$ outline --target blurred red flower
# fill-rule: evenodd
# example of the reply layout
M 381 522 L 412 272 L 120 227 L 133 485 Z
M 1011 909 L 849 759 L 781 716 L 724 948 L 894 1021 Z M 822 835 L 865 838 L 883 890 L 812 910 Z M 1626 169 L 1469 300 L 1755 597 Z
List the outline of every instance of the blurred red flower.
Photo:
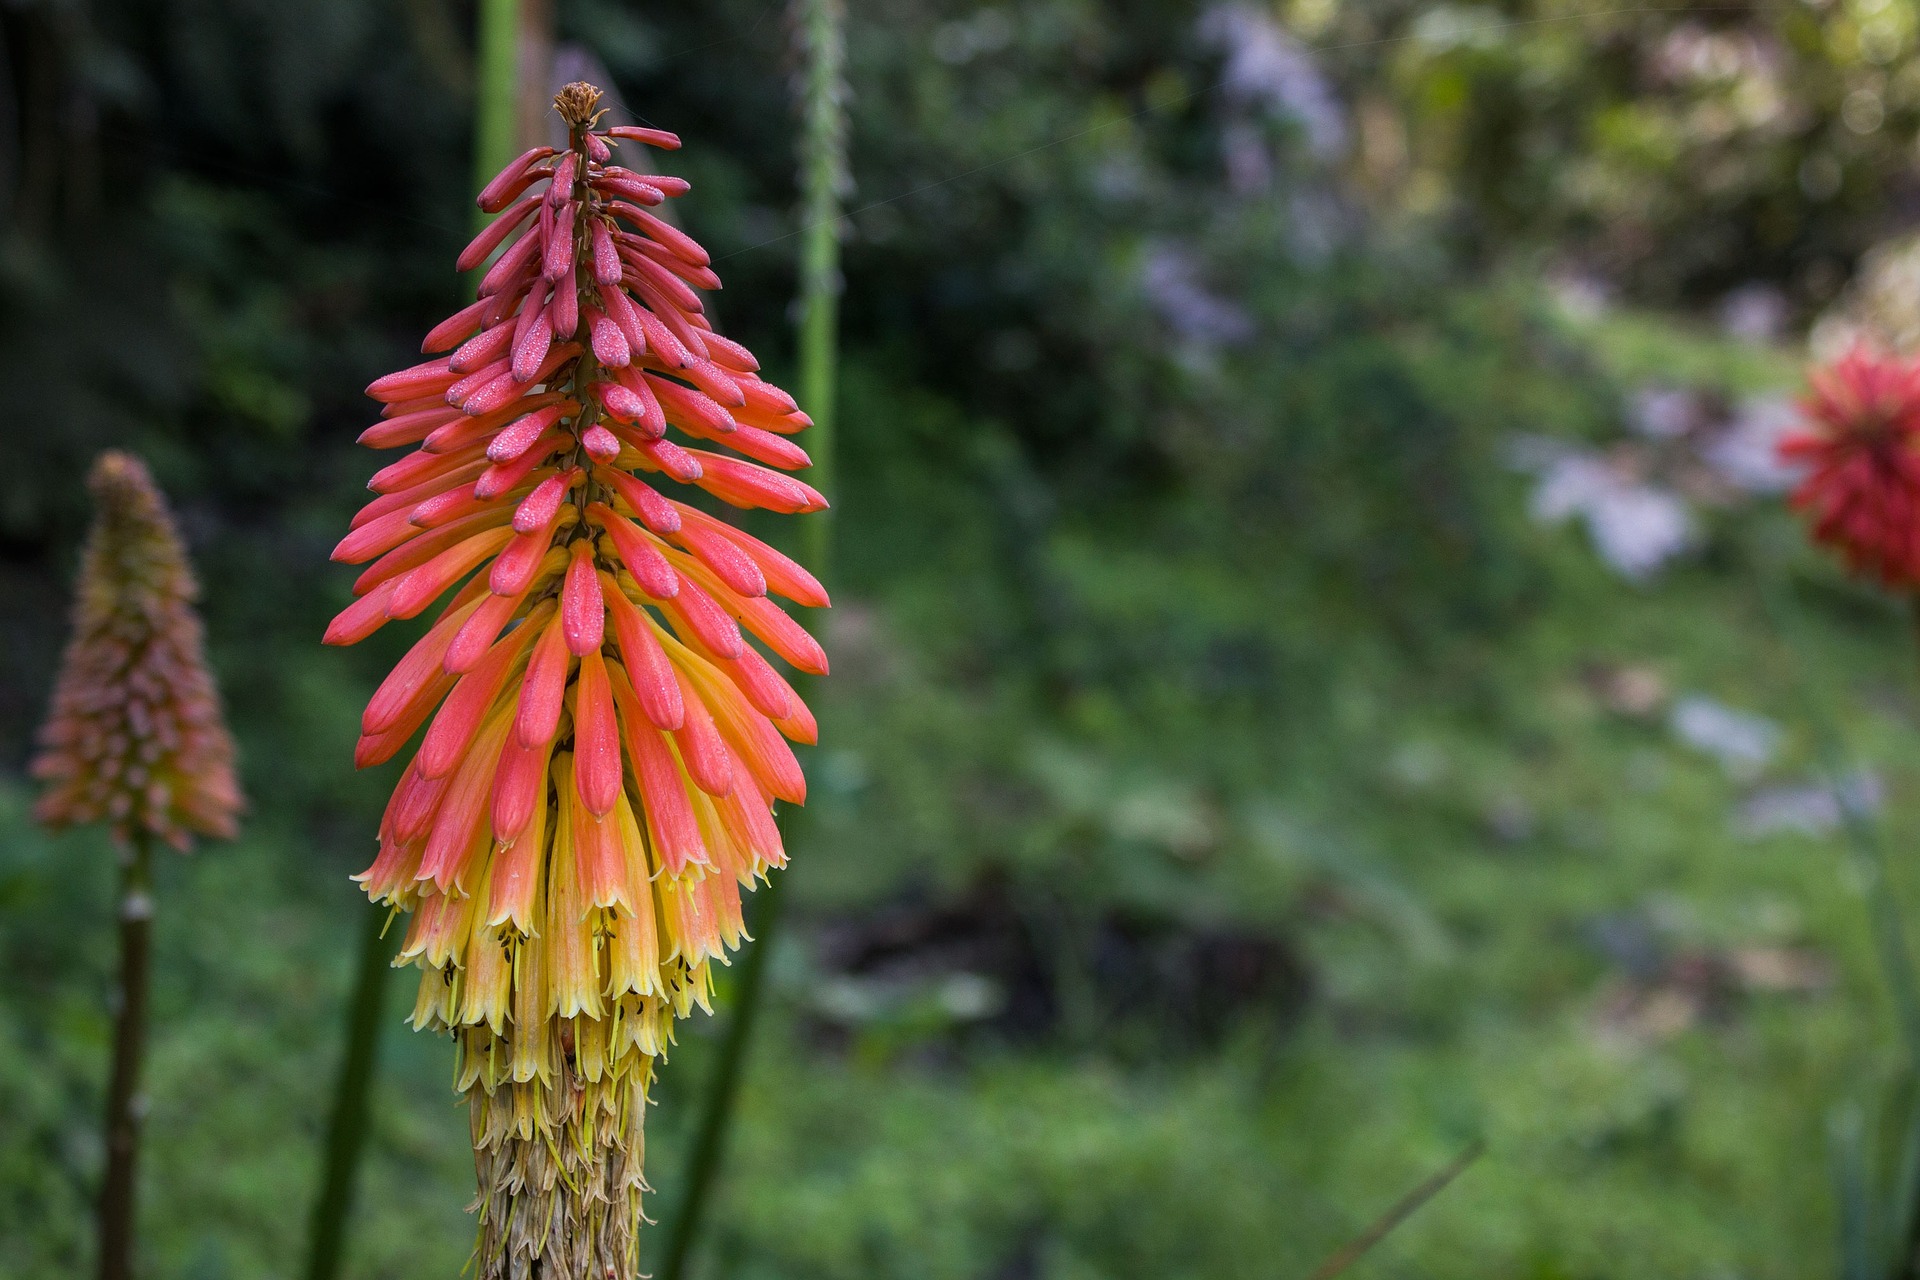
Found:
M 1920 360 L 1895 357 L 1858 344 L 1832 364 L 1811 371 L 1809 395 L 1801 402 L 1808 429 L 1785 436 L 1779 446 L 1782 458 L 1808 470 L 1790 500 L 1809 515 L 1814 539 L 1837 549 L 1855 572 L 1872 575 L 1889 587 L 1920 586 Z

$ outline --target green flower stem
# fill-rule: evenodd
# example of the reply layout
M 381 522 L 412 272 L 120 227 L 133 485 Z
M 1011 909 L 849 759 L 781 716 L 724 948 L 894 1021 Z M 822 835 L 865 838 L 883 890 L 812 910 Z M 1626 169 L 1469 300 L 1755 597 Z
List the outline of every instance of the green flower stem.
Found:
M 120 892 L 118 900 L 119 979 L 113 1002 L 114 1026 L 113 1060 L 106 1107 L 106 1166 L 100 1202 L 98 1274 L 102 1280 L 129 1280 L 132 1274 L 133 1239 L 136 1221 L 137 1160 L 140 1132 L 147 1104 L 140 1088 L 148 1025 L 153 904 L 151 875 L 152 836 L 136 829 L 122 853 Z
M 800 253 L 799 400 L 814 421 L 805 441 L 813 464 L 807 479 L 832 500 L 834 412 L 836 389 L 841 202 L 847 192 L 844 9 L 841 0 L 794 0 L 791 17 L 803 57 L 797 87 L 803 119 L 800 150 L 802 244 Z M 701 1102 L 693 1144 L 678 1186 L 680 1200 L 666 1227 L 658 1280 L 684 1280 L 724 1158 L 740 1082 L 763 997 L 767 956 L 778 933 L 786 875 L 781 873 L 755 895 L 754 943 L 742 959 L 731 1019 Z M 803 522 L 801 558 L 826 582 L 831 558 L 831 511 L 822 511 Z M 796 808 L 783 815 L 783 839 L 789 849 L 799 846 L 805 810 Z M 804 681 L 796 689 L 805 698 L 812 690 Z
M 519 0 L 480 0 L 475 97 L 474 188 L 476 192 L 516 155 L 519 99 Z M 475 211 L 475 227 L 484 226 L 491 216 Z
M 367 1132 L 372 1084 L 375 1078 L 385 992 L 391 967 L 383 934 L 388 913 L 374 908 L 363 911 L 364 920 L 347 1021 L 347 1034 L 327 1135 L 323 1176 L 311 1219 L 307 1280 L 333 1280 L 341 1271 L 356 1181 Z
M 1831 716 L 1819 703 L 1804 680 L 1789 682 L 1804 722 L 1814 731 L 1819 770 L 1836 800 L 1844 836 L 1865 893 L 1878 962 L 1891 997 L 1910 1071 L 1920 1072 L 1920 987 L 1899 901 L 1890 880 L 1890 865 L 1881 828 L 1863 809 L 1846 782 L 1842 741 Z M 1793 622 L 1783 602 L 1781 587 L 1764 567 L 1758 572 L 1759 599 L 1774 631 L 1790 652 L 1798 649 Z
M 658 1272 L 659 1280 L 681 1280 L 697 1238 L 706 1205 L 724 1157 L 741 1074 L 759 1010 L 767 957 L 778 926 L 785 875 L 775 875 L 756 893 L 751 928 L 755 940 L 742 959 L 734 995 L 734 1009 L 703 1097 L 693 1144 L 682 1175 L 677 1209 L 668 1222 Z M 783 839 L 791 843 L 795 823 L 783 823 Z

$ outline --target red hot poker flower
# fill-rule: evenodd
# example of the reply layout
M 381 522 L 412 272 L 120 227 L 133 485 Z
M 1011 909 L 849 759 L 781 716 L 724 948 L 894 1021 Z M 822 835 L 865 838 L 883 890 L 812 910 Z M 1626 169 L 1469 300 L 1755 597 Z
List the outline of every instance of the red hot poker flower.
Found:
M 199 592 L 166 504 L 144 465 L 131 454 L 109 450 L 96 461 L 88 482 L 97 507 L 77 589 L 73 628 L 31 772 L 46 784 L 35 815 L 52 827 L 106 820 L 123 841 L 144 832 L 185 850 L 194 834 L 231 837 L 242 802 L 233 771 L 233 748 L 204 654 L 202 628 L 192 606 Z
M 1920 587 L 1920 360 L 1900 359 L 1857 345 L 1835 362 L 1810 374 L 1810 393 L 1801 404 L 1809 427 L 1780 441 L 1781 457 L 1809 469 L 1791 499 L 1809 514 L 1814 538 L 1837 549 L 1855 572 L 1874 575 L 1886 586 Z
M 819 583 L 791 559 L 685 499 L 694 488 L 727 505 L 794 513 L 822 510 L 824 498 L 788 473 L 810 463 L 791 437 L 811 424 L 786 393 L 759 378 L 752 354 L 711 329 L 699 293 L 719 285 L 699 244 L 648 210 L 687 190 L 685 182 L 613 164 L 615 146 L 678 148 L 678 139 L 654 129 L 597 128 L 598 89 L 574 83 L 554 100 L 571 133 L 567 150 L 530 149 L 483 189 L 478 204 L 498 217 L 457 260 L 463 270 L 487 266 L 476 301 L 429 333 L 424 363 L 377 380 L 368 390 L 386 409 L 361 440 L 376 447 L 419 446 L 379 472 L 335 559 L 365 567 L 326 641 L 345 645 L 451 597 L 366 707 L 357 759 L 364 766 L 390 759 L 425 729 L 381 824 L 379 856 L 360 878 L 372 898 L 414 914 L 399 957 L 423 970 L 413 1021 L 452 1033 L 476 1151 L 482 1280 L 552 1272 L 624 1280 L 636 1274 L 645 1090 L 677 1020 L 709 1000 L 709 968 L 744 937 L 740 891 L 785 861 L 771 803 L 804 801 L 805 783 L 788 741 L 813 742 L 814 719 L 766 653 L 803 672 L 825 674 L 825 653 L 772 596 L 813 607 L 829 603 Z
M 164 500 L 139 459 L 111 450 L 98 458 L 88 481 L 97 508 L 76 593 L 72 633 L 32 770 L 46 785 L 35 815 L 51 827 L 107 820 L 122 843 L 118 913 L 119 968 L 112 1067 L 107 1098 L 106 1163 L 99 1204 L 99 1264 L 102 1277 L 121 1280 L 132 1274 L 139 1133 L 152 919 L 151 844 L 157 837 L 185 851 L 193 834 L 231 837 L 242 802 L 233 774 L 233 749 L 205 660 L 201 627 L 193 608 L 197 587 Z

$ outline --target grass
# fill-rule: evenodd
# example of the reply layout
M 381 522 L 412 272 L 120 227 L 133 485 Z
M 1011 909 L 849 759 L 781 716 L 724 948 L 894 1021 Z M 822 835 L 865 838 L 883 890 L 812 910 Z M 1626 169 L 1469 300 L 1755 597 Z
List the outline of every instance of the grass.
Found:
M 810 993 L 826 978 L 800 932 L 775 959 L 776 999 L 751 1069 L 706 1273 L 743 1280 L 1246 1279 L 1300 1276 L 1477 1136 L 1488 1154 L 1350 1273 L 1357 1277 L 1560 1280 L 1627 1275 L 1788 1280 L 1834 1269 L 1827 1119 L 1845 1102 L 1873 1109 L 1898 1061 L 1891 1018 L 1868 940 L 1865 907 L 1837 835 L 1739 836 L 1731 815 L 1754 786 L 1808 782 L 1817 768 L 1806 698 L 1835 724 L 1849 761 L 1879 771 L 1900 889 L 1913 889 L 1912 835 L 1920 830 L 1920 759 L 1911 640 L 1894 608 L 1849 587 L 1811 553 L 1788 557 L 1792 645 L 1767 623 L 1749 567 L 1794 544 L 1784 516 L 1764 509 L 1719 515 L 1705 551 L 1646 588 L 1608 577 L 1575 530 L 1534 532 L 1546 588 L 1524 622 L 1429 673 L 1356 671 L 1337 692 L 1320 762 L 1268 779 L 1262 804 L 1231 816 L 1237 831 L 1268 831 L 1235 856 L 1248 882 L 1308 885 L 1296 895 L 1251 892 L 1240 905 L 1310 957 L 1315 992 L 1301 1021 L 1276 1029 L 1256 1015 L 1214 1048 L 1162 1032 L 1007 1043 L 970 1034 L 939 1017 L 875 1015 L 825 1042 Z M 154 1280 L 207 1280 L 291 1274 L 298 1264 L 359 904 L 345 879 L 357 854 L 315 844 L 270 807 L 239 842 L 163 868 L 144 1238 Z M 109 857 L 94 836 L 44 837 L 25 821 L 26 793 L 0 786 L 0 1025 L 0 1277 L 39 1280 L 85 1267 L 106 1017 Z M 470 1244 L 465 1121 L 449 1091 L 447 1046 L 398 1025 L 411 984 L 394 982 L 377 1122 L 347 1274 L 375 1279 L 457 1274 Z M 1785 746 L 1762 779 L 1741 780 L 1674 740 L 1662 715 L 1612 711 L 1591 677 L 1598 664 L 1646 667 L 1672 695 L 1699 693 L 1782 724 Z M 1659 370 L 1735 392 L 1784 385 L 1787 362 L 1630 317 L 1596 330 L 1601 362 L 1630 379 Z M 678 1164 L 713 1027 L 696 1020 L 665 1072 L 650 1164 L 658 1180 Z M 793 872 L 800 911 L 849 910 L 864 871 L 832 846 L 808 849 Z M 1738 977 L 1739 964 L 1801 963 L 1805 990 Z

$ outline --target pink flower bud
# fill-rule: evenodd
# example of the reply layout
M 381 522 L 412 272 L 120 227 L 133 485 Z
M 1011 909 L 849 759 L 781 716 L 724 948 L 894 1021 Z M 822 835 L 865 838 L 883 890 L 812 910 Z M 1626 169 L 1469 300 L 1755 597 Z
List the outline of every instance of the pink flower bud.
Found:
M 511 365 L 510 359 L 503 353 L 462 377 L 447 388 L 445 395 L 447 403 L 465 408 L 466 402 L 478 391 L 509 372 Z M 477 411 L 468 411 L 477 415 Z
M 613 462 L 619 455 L 621 447 L 619 440 L 604 426 L 596 424 L 587 429 L 581 436 L 581 444 L 586 453 L 595 461 L 601 463 Z
M 531 321 L 525 325 L 523 333 L 516 336 L 513 351 L 511 370 L 514 380 L 521 383 L 532 382 L 550 351 L 553 341 L 551 322 L 545 308 L 536 309 L 530 304 L 522 315 L 532 315 Z
M 377 379 L 366 388 L 366 394 L 373 399 L 388 402 L 395 402 L 439 393 L 456 381 L 458 375 L 450 371 L 449 360 L 443 357 Z
M 821 510 L 827 507 L 825 499 L 809 486 L 791 477 L 750 464 L 705 451 L 686 450 L 699 465 L 703 474 L 695 483 L 730 505 L 742 508 L 762 508 L 787 514 Z
M 594 817 L 603 817 L 612 812 L 621 795 L 623 770 L 618 728 L 607 669 L 597 639 L 594 645 L 582 654 L 579 677 L 575 685 L 574 710 L 575 736 L 574 779 L 581 804 Z M 609 867 L 616 866 L 624 872 L 624 860 L 615 841 L 604 861 Z M 604 891 L 588 896 L 598 902 L 608 896 Z M 598 824 L 598 830 L 610 834 L 607 824 Z M 603 872 L 599 878 L 605 881 L 614 878 Z
M 570 434 L 556 426 L 547 428 L 532 444 L 511 461 L 495 464 L 485 470 L 477 479 L 474 487 L 475 495 L 486 500 L 502 495 L 517 487 L 534 469 L 571 440 Z
M 631 272 L 623 276 L 646 306 L 634 308 L 634 313 L 647 337 L 647 343 L 663 361 L 677 368 L 684 368 L 694 362 L 707 360 L 707 343 L 681 312 L 643 280 L 637 280 Z
M 361 433 L 356 442 L 369 448 L 384 449 L 416 443 L 426 438 L 437 428 L 459 416 L 457 410 L 442 404 L 434 407 L 404 414 L 377 422 Z
M 759 370 L 760 362 L 753 358 L 753 352 L 729 338 L 723 338 L 718 334 L 707 334 L 707 354 L 714 364 L 724 368 L 730 368 L 738 374 L 750 374 Z
M 717 404 L 729 409 L 743 407 L 746 401 L 743 389 L 739 383 L 722 371 L 718 365 L 709 360 L 698 360 L 690 364 L 685 375 L 698 386 L 704 394 Z M 711 334 L 707 340 L 711 346 Z
M 617 324 L 603 312 L 590 308 L 586 313 L 592 349 L 596 358 L 601 364 L 611 368 L 624 368 L 631 362 L 630 346 Z
M 557 618 L 546 626 L 535 643 L 522 685 L 514 731 L 519 742 L 528 748 L 553 741 L 563 708 L 569 659 L 563 627 Z
M 624 268 L 622 280 L 629 274 L 659 295 L 679 311 L 690 314 L 701 313 L 704 305 L 699 295 L 685 282 L 660 263 L 638 250 L 626 250 L 616 254 Z
M 513 342 L 515 326 L 502 323 L 484 330 L 461 345 L 449 359 L 449 369 L 462 374 L 471 373 L 507 355 Z
M 577 656 L 598 650 L 603 640 L 604 607 L 593 559 L 592 540 L 583 538 L 573 544 L 562 589 L 560 614 L 568 650 Z
M 638 309 L 621 289 L 601 290 L 601 299 L 605 312 L 621 330 L 629 345 L 630 359 L 638 360 L 649 350 L 646 329 L 641 323 Z M 683 366 L 684 360 L 676 362 L 662 355 L 670 363 Z
M 481 298 L 463 308 L 430 330 L 422 345 L 422 353 L 429 353 L 446 350 L 456 345 L 479 325 L 481 316 L 488 306 L 488 299 Z
M 659 205 L 666 199 L 665 193 L 658 188 L 633 178 L 614 175 L 610 173 L 603 173 L 592 178 L 590 185 L 596 192 L 622 197 L 642 205 Z
M 635 126 L 617 126 L 606 131 L 611 138 L 635 141 L 661 149 L 672 150 L 680 150 L 681 142 L 677 135 L 664 130 Z
M 573 199 L 577 159 L 575 153 L 569 152 L 555 164 L 553 178 L 546 197 L 549 204 L 556 208 Z
M 727 664 L 729 674 L 754 708 L 775 721 L 783 720 L 792 714 L 796 700 L 790 687 L 752 646 L 746 646 L 739 657 Z
M 610 206 L 611 212 L 635 226 L 675 255 L 695 266 L 704 267 L 710 265 L 710 256 L 700 245 L 684 232 L 645 209 L 633 205 L 616 202 Z
M 609 615 L 613 622 L 622 660 L 643 713 L 656 728 L 669 731 L 679 728 L 683 722 L 684 708 L 678 683 L 666 654 L 654 632 L 653 625 L 624 593 L 613 587 L 611 577 L 601 583 Z
M 517 459 L 563 417 L 578 411 L 578 404 L 572 401 L 563 401 L 517 418 L 503 428 L 488 446 L 486 455 L 493 463 L 505 463 Z
M 675 513 L 687 524 L 698 525 L 733 542 L 754 559 L 764 575 L 771 591 L 808 607 L 827 607 L 830 603 L 827 593 L 815 577 L 796 562 L 765 543 L 698 509 L 681 503 L 672 503 Z
M 678 593 L 680 584 L 672 567 L 650 537 L 603 503 L 594 503 L 587 508 L 587 516 L 605 529 L 617 555 L 642 590 L 658 601 L 669 599 Z
M 516 597 L 526 590 L 535 579 L 558 524 L 558 518 L 553 522 L 529 533 L 517 533 L 495 561 L 489 576 L 489 590 L 496 596 Z
M 551 304 L 553 329 L 556 339 L 565 340 L 573 337 L 577 331 L 579 312 L 577 269 L 571 267 L 555 284 Z
M 740 595 L 751 597 L 765 596 L 768 583 L 754 560 L 727 538 L 697 524 L 683 527 L 676 536 L 681 545 L 707 566 L 722 583 Z
M 784 437 L 755 428 L 742 426 L 723 440 L 726 446 L 756 461 L 784 470 L 798 470 L 812 466 L 810 457 L 803 449 Z
M 708 437 L 729 435 L 737 429 L 737 423 L 727 411 L 703 393 L 663 377 L 646 373 L 644 382 L 660 403 L 668 422 L 698 436 Z
M 572 486 L 576 484 L 583 473 L 576 467 L 563 474 L 549 477 L 538 484 L 516 509 L 512 524 L 517 533 L 529 533 L 543 527 L 557 516 L 561 503 Z
M 506 253 L 502 254 L 483 276 L 478 292 L 483 297 L 501 292 L 503 288 L 536 261 L 542 248 L 542 239 L 537 235 L 527 234 L 521 236 Z
M 513 197 L 506 193 L 524 178 L 536 163 L 555 153 L 552 147 L 539 146 L 528 150 L 510 162 L 482 188 L 476 202 L 483 211 L 492 212 L 504 207 Z
M 594 473 L 596 478 L 607 485 L 636 512 L 643 525 L 656 534 L 673 534 L 682 527 L 682 517 L 677 505 L 668 501 L 649 486 L 625 472 L 600 466 Z
M 730 789 L 733 781 L 732 758 L 709 710 L 701 698 L 688 699 L 686 682 L 682 679 L 683 705 L 687 706 L 682 725 L 672 733 L 688 775 L 702 791 L 711 796 L 725 795 Z
M 594 279 L 598 284 L 608 287 L 616 286 L 621 282 L 622 264 L 609 224 L 605 220 L 595 219 L 590 226 Z
M 646 469 L 657 470 L 682 483 L 698 483 L 704 474 L 701 461 L 690 451 L 663 439 L 647 442 L 639 447 Z
M 558 281 L 573 266 L 575 249 L 573 235 L 577 205 L 571 201 L 558 207 L 552 230 L 545 244 L 542 275 L 550 282 Z
M 678 589 L 665 606 L 680 621 L 684 621 L 699 645 L 709 653 L 722 658 L 733 658 L 740 654 L 744 643 L 739 625 L 713 597 L 682 572 L 674 570 Z
M 617 382 L 597 382 L 589 386 L 588 393 L 600 402 L 608 414 L 618 421 L 626 423 L 641 424 L 649 417 L 647 406 L 641 396 L 627 386 Z M 645 430 L 646 435 L 657 438 L 660 432 Z
M 528 199 L 504 212 L 492 223 L 475 237 L 456 259 L 456 268 L 462 272 L 474 269 L 487 260 L 504 242 L 536 209 L 537 201 Z

